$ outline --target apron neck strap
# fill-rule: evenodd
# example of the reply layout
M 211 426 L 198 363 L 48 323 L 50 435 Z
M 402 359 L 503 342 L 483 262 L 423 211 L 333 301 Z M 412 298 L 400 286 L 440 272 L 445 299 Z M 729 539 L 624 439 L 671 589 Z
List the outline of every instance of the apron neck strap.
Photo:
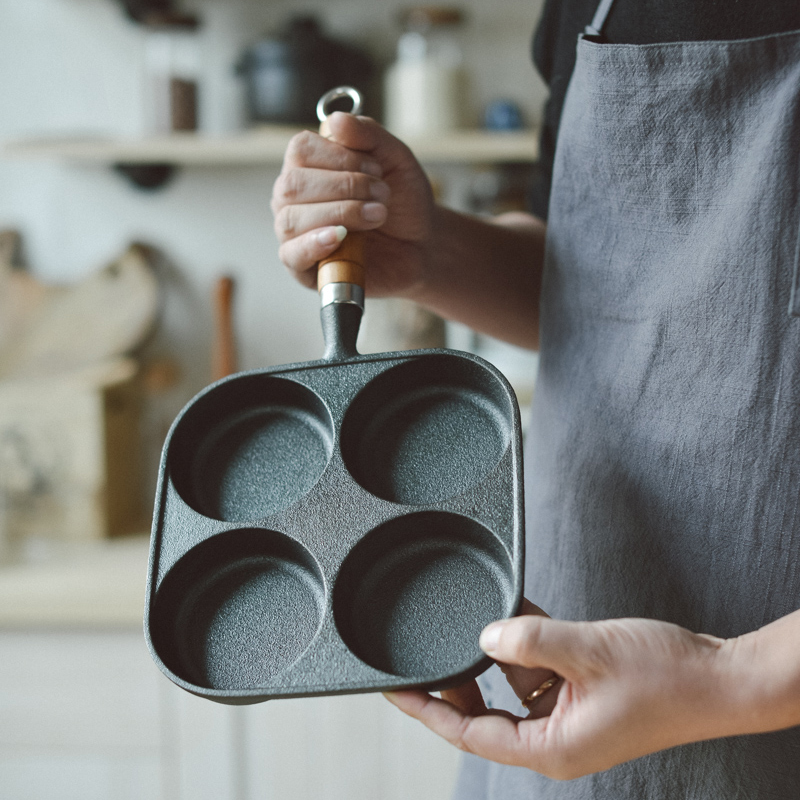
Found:
M 601 0 L 592 20 L 590 25 L 586 26 L 584 33 L 588 36 L 602 39 L 602 31 L 612 7 L 614 0 Z

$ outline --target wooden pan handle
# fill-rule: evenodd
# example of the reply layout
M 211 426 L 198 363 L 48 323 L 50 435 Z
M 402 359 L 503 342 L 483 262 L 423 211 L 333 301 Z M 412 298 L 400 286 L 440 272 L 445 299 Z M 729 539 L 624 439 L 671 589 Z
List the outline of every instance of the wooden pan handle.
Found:
M 360 232 L 348 232 L 346 237 L 338 248 L 331 254 L 320 261 L 317 266 L 317 287 L 320 292 L 325 285 L 332 283 L 344 283 L 355 284 L 363 289 L 365 281 L 364 266 L 364 234 Z M 330 135 L 327 119 L 320 124 L 320 134 L 327 139 Z

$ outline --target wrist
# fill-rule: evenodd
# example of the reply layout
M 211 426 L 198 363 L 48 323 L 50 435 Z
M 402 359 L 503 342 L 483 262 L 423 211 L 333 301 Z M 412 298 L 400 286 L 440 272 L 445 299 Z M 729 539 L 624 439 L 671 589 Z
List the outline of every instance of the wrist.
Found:
M 535 349 L 538 337 L 538 301 L 544 252 L 544 223 L 528 215 L 515 215 L 512 225 L 502 221 L 494 221 L 436 206 L 432 210 L 429 234 L 420 243 L 420 280 L 415 282 L 406 296 L 444 318 L 461 322 L 477 331 L 526 348 Z
M 729 665 L 729 688 L 732 706 L 736 711 L 731 734 L 748 734 L 772 731 L 800 724 L 800 649 L 797 642 L 800 637 L 800 612 L 795 612 L 757 630 L 726 641 L 724 647 Z
M 452 240 L 453 216 L 458 213 L 437 205 L 432 205 L 431 220 L 428 236 L 419 243 L 420 268 L 418 280 L 410 286 L 405 296 L 422 306 L 436 310 L 439 306 L 440 298 L 448 292 L 447 266 L 448 254 L 452 252 Z

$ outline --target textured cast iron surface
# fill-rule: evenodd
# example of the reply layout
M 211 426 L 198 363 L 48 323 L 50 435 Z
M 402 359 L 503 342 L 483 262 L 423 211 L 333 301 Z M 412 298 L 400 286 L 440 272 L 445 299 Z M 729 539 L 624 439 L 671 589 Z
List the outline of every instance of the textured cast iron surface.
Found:
M 144 628 L 154 660 L 173 681 L 189 691 L 223 702 L 255 702 L 277 697 L 369 691 L 415 686 L 444 689 L 482 671 L 489 663 L 477 646 L 478 633 L 487 622 L 514 613 L 520 601 L 522 582 L 523 513 L 519 415 L 511 388 L 495 369 L 474 356 L 443 350 L 360 356 L 354 351 L 355 316 L 327 347 L 327 360 L 246 373 L 222 380 L 200 393 L 178 416 L 164 446 L 154 520 Z
M 185 502 L 201 513 L 225 521 L 246 521 L 267 516 L 303 497 L 322 474 L 330 456 L 333 444 L 332 422 L 324 406 L 314 394 L 295 383 L 261 375 L 252 375 L 209 395 L 186 413 L 175 433 L 172 479 Z
M 280 533 L 263 530 L 240 530 L 217 535 L 191 550 L 176 563 L 159 591 L 159 608 L 165 620 L 156 633 L 157 648 L 176 673 L 184 675 L 197 685 L 231 689 L 250 684 L 263 685 L 298 658 L 315 636 L 323 613 L 325 593 L 322 578 L 312 558 L 298 543 Z
M 481 367 L 468 361 L 453 360 L 442 373 L 442 361 L 435 358 L 402 365 L 379 377 L 358 396 L 345 416 L 342 432 L 342 456 L 352 475 L 368 490 L 385 499 L 408 504 L 435 503 L 446 499 L 476 484 L 496 465 L 507 446 L 511 432 L 498 387 L 493 386 L 480 376 Z
M 474 647 L 483 626 L 504 615 L 506 600 L 512 592 L 513 574 L 508 556 L 490 531 L 465 518 L 440 512 L 424 512 L 398 517 L 373 531 L 357 544 L 344 563 L 334 594 L 334 612 L 339 631 L 348 645 L 363 661 L 387 673 L 412 678 L 433 669 L 445 673 L 459 670 L 475 658 Z

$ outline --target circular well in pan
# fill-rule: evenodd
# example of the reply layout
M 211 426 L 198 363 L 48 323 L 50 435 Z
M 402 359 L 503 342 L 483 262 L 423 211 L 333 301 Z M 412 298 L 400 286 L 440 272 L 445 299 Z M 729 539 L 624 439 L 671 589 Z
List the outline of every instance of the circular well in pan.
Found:
M 366 386 L 350 405 L 342 425 L 341 448 L 344 461 L 354 479 L 376 496 L 398 503 L 417 505 L 440 502 L 476 486 L 498 463 L 509 445 L 513 423 L 513 410 L 506 390 L 489 370 L 465 358 L 446 355 L 428 355 L 388 370 Z
M 301 656 L 315 636 L 321 622 L 325 601 L 324 583 L 317 564 L 303 546 L 283 534 L 264 529 L 241 529 L 216 535 L 191 550 L 171 569 L 156 593 L 150 617 L 150 626 L 154 647 L 164 662 L 176 675 L 197 686 L 231 691 L 262 687 Z
M 201 514 L 224 521 L 245 522 L 262 519 L 287 507 L 301 498 L 313 487 L 327 466 L 332 452 L 334 435 L 330 415 L 319 397 L 307 388 L 288 379 L 256 374 L 235 378 L 212 389 L 185 412 L 170 442 L 168 457 L 168 467 L 173 483 L 184 501 Z
M 339 573 L 333 592 L 334 615 L 339 633 L 351 651 L 370 666 L 394 675 L 422 679 L 456 674 L 474 665 L 483 656 L 477 642 L 483 626 L 514 612 L 513 570 L 510 559 L 497 538 L 487 528 L 464 516 L 442 512 L 421 512 L 396 518 L 371 531 L 348 555 Z

